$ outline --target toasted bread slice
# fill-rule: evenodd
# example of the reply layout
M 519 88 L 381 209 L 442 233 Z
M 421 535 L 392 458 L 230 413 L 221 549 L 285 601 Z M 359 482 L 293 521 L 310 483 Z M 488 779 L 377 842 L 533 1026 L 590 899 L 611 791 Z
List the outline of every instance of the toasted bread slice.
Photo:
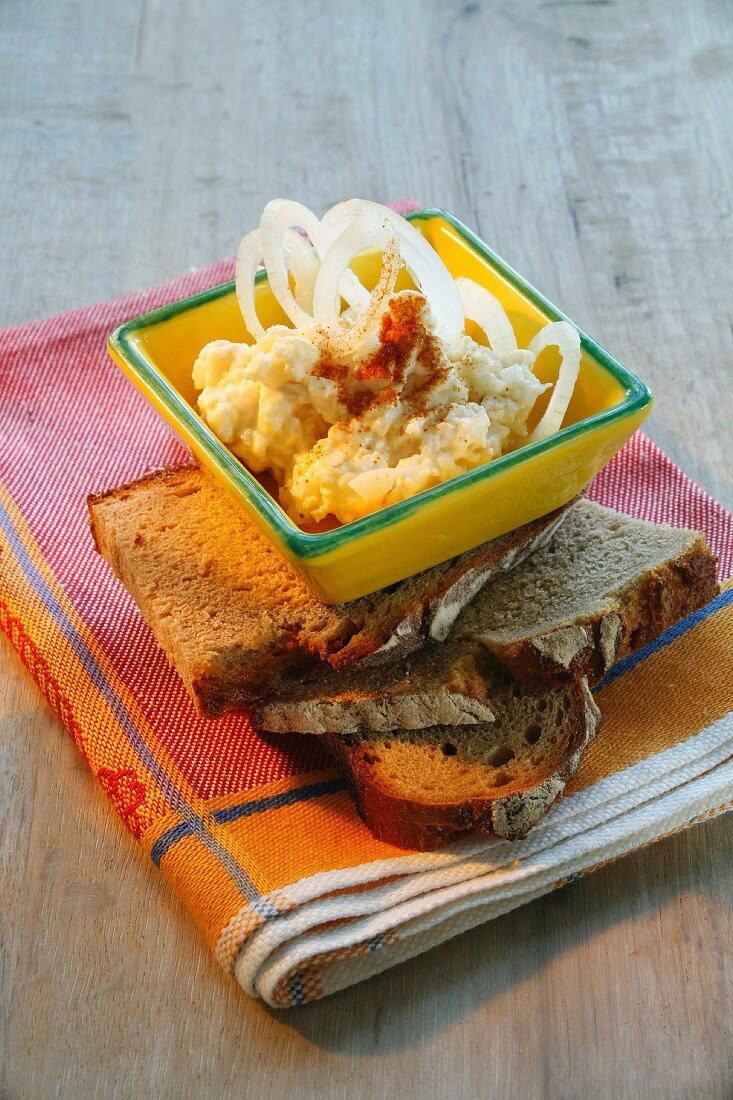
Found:
M 715 561 L 701 534 L 635 520 L 593 503 L 578 501 L 549 542 L 511 573 L 484 589 L 459 617 L 448 643 L 427 648 L 374 679 L 345 672 L 339 677 L 313 675 L 299 688 L 296 674 L 283 693 L 278 684 L 256 717 L 264 729 L 281 733 L 294 729 L 320 734 L 365 729 L 413 728 L 444 723 L 449 704 L 462 715 L 453 724 L 481 722 L 480 705 L 492 707 L 492 676 L 484 677 L 481 652 L 488 649 L 521 681 L 538 691 L 560 686 L 572 677 L 598 682 L 614 662 L 657 636 L 675 622 L 716 596 Z M 385 692 L 406 705 L 383 707 Z M 425 723 L 420 716 L 433 713 L 433 721 Z
M 448 637 L 459 614 L 485 586 L 511 571 L 548 542 L 577 497 L 563 506 L 534 521 L 448 561 L 407 579 L 396 586 L 370 595 L 350 605 L 341 605 L 344 609 L 353 607 L 360 625 L 345 645 L 326 653 L 321 646 L 317 651 L 336 669 L 349 666 L 374 667 L 402 660 L 421 648 L 429 641 L 443 641 Z
M 420 729 L 438 724 L 455 725 L 493 722 L 494 712 L 490 697 L 492 678 L 487 672 L 485 651 L 477 649 L 472 652 L 461 645 L 457 648 L 449 642 L 423 650 L 394 665 L 384 667 L 338 671 L 317 669 L 301 675 L 295 669 L 290 676 L 286 673 L 273 683 L 267 697 L 253 706 L 251 718 L 257 728 L 273 732 L 328 733 L 349 733 L 361 731 L 390 731 L 394 729 Z
M 430 851 L 471 831 L 513 840 L 525 836 L 558 797 L 579 766 L 584 751 L 599 727 L 600 713 L 585 681 L 571 681 L 557 691 L 533 694 L 504 674 L 504 682 L 495 684 L 491 695 L 496 714 L 494 723 L 464 726 L 437 726 L 418 731 L 329 735 L 323 739 L 350 787 L 362 818 L 377 838 L 401 847 Z
M 91 526 L 97 547 L 136 601 L 153 632 L 203 714 L 214 717 L 225 712 L 247 710 L 280 674 L 296 670 L 306 675 L 324 659 L 337 667 L 401 659 L 433 637 L 443 637 L 460 611 L 482 586 L 514 566 L 549 536 L 562 519 L 565 509 L 379 593 L 335 607 L 320 603 L 281 556 L 235 504 L 200 468 L 190 466 L 155 472 L 138 481 L 89 498 Z
M 571 676 L 586 677 L 591 685 L 597 683 L 617 661 L 651 641 L 675 622 L 708 603 L 717 595 L 716 560 L 700 533 L 634 519 L 585 499 L 575 504 L 548 544 L 511 575 L 501 578 L 461 613 L 453 634 L 455 639 L 487 647 L 520 681 L 538 690 L 561 685 Z

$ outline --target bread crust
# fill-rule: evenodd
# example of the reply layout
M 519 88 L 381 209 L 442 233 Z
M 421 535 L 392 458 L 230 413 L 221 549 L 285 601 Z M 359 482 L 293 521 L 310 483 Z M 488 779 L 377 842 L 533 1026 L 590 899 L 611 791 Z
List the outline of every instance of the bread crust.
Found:
M 514 784 L 503 793 L 466 799 L 425 801 L 407 798 L 391 789 L 388 777 L 382 774 L 367 743 L 350 743 L 348 739 L 331 734 L 322 739 L 350 788 L 360 814 L 368 827 L 377 838 L 398 847 L 424 851 L 433 850 L 468 833 L 480 833 L 510 840 L 521 839 L 546 812 L 554 801 L 561 796 L 568 781 L 577 771 L 584 752 L 599 728 L 601 716 L 586 681 L 581 680 L 572 684 L 573 704 L 567 720 L 573 727 L 565 759 L 553 773 L 539 777 L 535 783 Z
M 580 498 L 576 497 L 559 508 L 507 534 L 449 561 L 432 589 L 418 590 L 421 575 L 408 581 L 416 590 L 413 599 L 399 614 L 387 619 L 382 630 L 365 627 L 355 634 L 342 648 L 324 655 L 333 668 L 370 668 L 403 660 L 430 641 L 444 641 L 461 611 L 485 585 L 519 565 L 536 550 L 548 542 L 563 520 L 568 510 Z
M 484 644 L 511 672 L 515 678 L 537 692 L 559 687 L 570 677 L 585 677 L 591 686 L 600 682 L 614 664 L 653 640 L 675 623 L 714 599 L 719 590 L 716 574 L 716 559 L 707 546 L 702 533 L 677 559 L 666 562 L 620 590 L 604 611 L 547 632 L 506 644 L 486 639 Z
M 492 722 L 495 714 L 490 697 L 491 679 L 484 670 L 487 655 L 482 651 L 467 652 L 450 644 L 421 651 L 412 661 L 374 670 L 314 671 L 313 676 L 289 676 L 274 684 L 271 694 L 253 709 L 252 719 L 256 727 L 270 732 L 323 734 L 422 728 L 438 725 L 462 725 Z
M 171 466 L 156 468 L 135 479 L 96 493 L 88 494 L 86 503 L 90 507 L 108 500 L 118 499 L 129 495 L 145 485 L 156 482 L 175 483 L 185 483 L 192 472 L 197 472 L 201 469 L 194 463 L 182 463 Z M 93 514 L 91 518 L 91 526 L 94 527 Z

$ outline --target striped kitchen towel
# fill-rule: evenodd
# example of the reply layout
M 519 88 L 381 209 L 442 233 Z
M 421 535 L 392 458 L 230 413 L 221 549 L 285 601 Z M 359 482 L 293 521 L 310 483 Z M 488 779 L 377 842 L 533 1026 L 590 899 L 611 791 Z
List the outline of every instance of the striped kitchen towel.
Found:
M 733 799 L 733 592 L 730 586 L 711 604 L 617 667 L 597 692 L 605 724 L 562 800 L 523 842 L 513 844 L 472 837 L 430 854 L 408 853 L 372 838 L 315 738 L 258 735 L 244 718 L 200 719 L 131 600 L 94 549 L 86 521 L 85 496 L 187 458 L 185 448 L 107 358 L 106 335 L 125 319 L 231 276 L 230 260 L 159 288 L 3 332 L 0 343 L 0 624 L 137 842 L 191 909 L 219 961 L 247 991 L 275 1006 L 302 1004 L 353 983 L 563 884 L 617 856 L 726 809 Z M 703 530 L 719 558 L 721 579 L 733 572 L 733 517 L 681 472 L 650 440 L 638 433 L 597 477 L 590 495 L 634 516 Z

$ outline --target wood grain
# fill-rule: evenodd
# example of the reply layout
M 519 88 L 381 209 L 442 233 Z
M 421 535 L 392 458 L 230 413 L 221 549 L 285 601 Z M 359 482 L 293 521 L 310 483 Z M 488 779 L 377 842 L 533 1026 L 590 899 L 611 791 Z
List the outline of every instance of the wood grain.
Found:
M 292 194 L 319 209 L 353 193 L 383 199 L 407 194 L 452 209 L 616 355 L 638 370 L 658 394 L 649 432 L 706 488 L 732 507 L 733 239 L 733 26 L 728 3 L 649 0 L 499 0 L 489 3 L 292 0 L 143 0 L 139 3 L 9 0 L 0 6 L 0 220 L 6 236 L 0 279 L 0 320 L 15 323 L 137 288 L 230 253 L 270 196 Z M 0 874 L 2 930 L 1 1097 L 361 1097 L 729 1097 L 733 1092 L 730 1015 L 733 872 L 730 820 L 718 820 L 649 849 L 323 1003 L 278 1015 L 250 1002 L 218 972 L 182 905 L 138 853 L 4 640 L 0 652 Z

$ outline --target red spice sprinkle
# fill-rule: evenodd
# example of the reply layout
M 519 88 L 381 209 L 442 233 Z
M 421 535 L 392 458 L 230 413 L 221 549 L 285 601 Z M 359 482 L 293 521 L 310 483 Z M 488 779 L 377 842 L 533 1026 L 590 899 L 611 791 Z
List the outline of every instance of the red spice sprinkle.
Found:
M 431 389 L 446 377 L 447 369 L 439 343 L 425 325 L 422 316 L 426 303 L 420 295 L 393 298 L 381 321 L 379 347 L 368 358 L 352 367 L 342 362 L 336 362 L 325 352 L 314 370 L 316 375 L 338 383 L 339 400 L 353 419 L 358 419 L 367 409 L 395 400 L 398 394 L 403 403 L 414 413 L 424 412 L 426 399 Z M 406 373 L 413 356 L 416 362 L 411 377 L 405 382 Z

